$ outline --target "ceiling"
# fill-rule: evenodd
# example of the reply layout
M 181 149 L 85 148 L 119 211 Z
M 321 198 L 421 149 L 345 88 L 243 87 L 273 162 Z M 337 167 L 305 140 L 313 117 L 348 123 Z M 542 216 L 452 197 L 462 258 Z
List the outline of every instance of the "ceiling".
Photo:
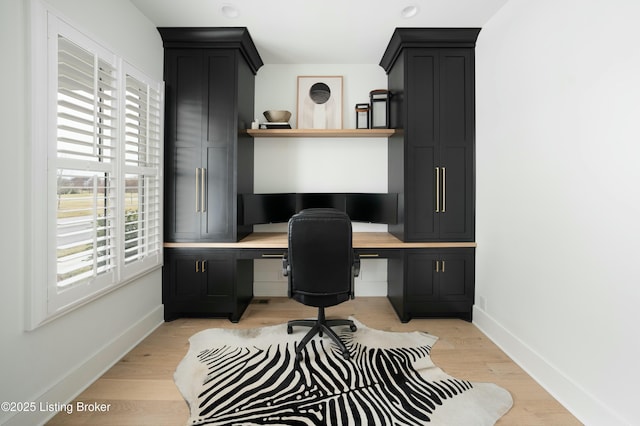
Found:
M 130 0 L 134 5 L 158 27 L 186 26 L 215 27 L 247 27 L 265 64 L 378 64 L 393 32 L 396 27 L 481 27 L 509 0 Z M 403 17 L 402 12 L 407 7 L 410 15 L 415 12 L 413 17 Z

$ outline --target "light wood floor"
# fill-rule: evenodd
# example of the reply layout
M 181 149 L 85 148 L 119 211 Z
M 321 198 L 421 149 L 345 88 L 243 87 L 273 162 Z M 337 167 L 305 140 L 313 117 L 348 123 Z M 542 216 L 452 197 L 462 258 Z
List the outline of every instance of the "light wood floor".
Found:
M 74 412 L 71 416 L 63 412 L 55 416 L 48 425 L 101 425 L 136 426 L 185 425 L 188 417 L 188 407 L 173 382 L 173 372 L 188 350 L 188 338 L 200 330 L 217 327 L 228 328 L 250 328 L 283 323 L 290 319 L 313 317 L 316 311 L 286 298 L 274 298 L 265 303 L 258 299 L 251 304 L 237 325 L 225 319 L 181 319 L 163 324 L 78 397 L 75 402 L 110 404 L 108 411 L 103 413 Z M 560 426 L 580 425 L 577 420 L 473 325 L 465 321 L 453 319 L 414 319 L 404 325 L 400 322 L 386 298 L 358 298 L 327 310 L 328 317 L 344 317 L 353 316 L 368 327 L 390 331 L 425 331 L 439 337 L 430 355 L 435 364 L 452 376 L 472 381 L 493 382 L 509 390 L 514 398 L 514 407 L 496 424 L 525 426 L 529 425 Z

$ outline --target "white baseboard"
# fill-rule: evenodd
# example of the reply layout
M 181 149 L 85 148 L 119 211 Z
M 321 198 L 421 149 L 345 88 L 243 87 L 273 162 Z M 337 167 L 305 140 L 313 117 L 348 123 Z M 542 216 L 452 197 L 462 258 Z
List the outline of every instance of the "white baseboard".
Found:
M 629 425 L 623 420 L 616 413 L 564 374 L 557 368 L 537 353 L 524 342 L 519 339 L 483 310 L 476 305 L 473 309 L 473 323 L 491 340 L 499 347 L 513 360 L 579 420 L 586 425 Z
M 41 394 L 30 400 L 39 408 L 41 403 L 45 405 L 52 402 L 68 403 L 74 399 L 116 363 L 125 355 L 164 322 L 164 310 L 163 305 L 159 305 L 138 322 L 132 325 L 119 336 L 105 345 L 82 364 L 70 371 L 63 378 Z M 32 412 L 21 412 L 6 420 L 5 426 L 42 425 L 58 413 L 36 410 Z

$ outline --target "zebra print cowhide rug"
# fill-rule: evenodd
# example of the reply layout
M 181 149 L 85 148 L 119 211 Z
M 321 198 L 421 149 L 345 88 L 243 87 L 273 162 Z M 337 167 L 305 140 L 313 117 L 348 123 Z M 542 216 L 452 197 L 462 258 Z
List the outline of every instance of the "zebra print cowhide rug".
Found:
M 512 407 L 512 399 L 510 393 L 492 383 L 476 383 L 451 377 L 433 364 L 429 355 L 437 337 L 421 332 L 388 332 L 371 329 L 357 322 L 358 330 L 353 334 L 348 327 L 334 328 L 349 348 L 352 359 L 344 360 L 340 352 L 328 338 L 316 336 L 306 347 L 302 361 L 296 361 L 294 346 L 306 333 L 307 329 L 298 328 L 289 336 L 286 330 L 286 324 L 247 330 L 209 329 L 190 337 L 190 349 L 177 368 L 174 377 L 177 385 L 189 405 L 191 414 L 188 425 L 406 425 L 492 425 Z

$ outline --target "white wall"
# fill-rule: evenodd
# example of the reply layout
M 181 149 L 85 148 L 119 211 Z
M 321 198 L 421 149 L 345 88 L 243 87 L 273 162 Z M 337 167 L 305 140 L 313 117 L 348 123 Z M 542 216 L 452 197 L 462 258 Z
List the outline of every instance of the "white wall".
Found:
M 637 408 L 640 348 L 637 337 L 637 312 L 640 305 L 640 277 L 638 273 L 640 224 L 640 181 L 638 123 L 640 119 L 640 52 L 637 25 L 640 20 L 640 3 L 636 0 L 583 1 L 577 0 L 511 0 L 481 31 L 476 51 L 477 109 L 477 258 L 475 322 L 587 425 L 640 424 L 640 412 Z
M 4 201 L 1 215 L 2 237 L 0 241 L 0 340 L 0 401 L 65 403 L 92 381 L 162 321 L 161 288 L 161 274 L 159 270 L 33 331 L 25 332 L 25 283 L 29 268 L 44 267 L 31 263 L 26 243 L 29 208 L 25 194 L 28 189 L 29 138 L 28 93 L 29 76 L 28 63 L 29 0 L 1 0 L 0 5 L 0 49 L 7 59 L 0 68 L 0 115 L 2 134 L 0 162 L 1 196 Z M 94 3 L 81 0 L 50 0 L 52 5 L 84 30 L 103 42 L 154 78 L 162 79 L 162 44 L 155 27 L 126 0 L 101 1 L 98 14 Z M 19 414 L 0 411 L 0 424 L 40 424 L 52 413 L 40 412 Z
M 302 192 L 387 192 L 387 138 L 257 138 L 255 142 L 255 165 L 254 188 L 256 193 Z M 387 88 L 387 76 L 380 66 L 372 64 L 338 64 L 310 64 L 282 65 L 271 64 L 261 67 L 256 76 L 255 117 L 264 123 L 263 111 L 271 109 L 284 109 L 292 112 L 290 123 L 296 128 L 297 76 L 343 76 L 343 128 L 355 128 L 355 104 L 368 102 L 371 89 Z M 254 292 L 255 296 L 286 296 L 286 282 L 282 275 L 281 266 L 278 261 L 258 260 L 255 264 Z M 355 284 L 356 296 L 386 296 L 386 260 L 368 260 L 363 262 L 361 273 Z M 386 232 L 387 225 L 353 223 L 354 232 Z M 286 224 L 256 226 L 256 232 L 273 231 L 286 231 Z

